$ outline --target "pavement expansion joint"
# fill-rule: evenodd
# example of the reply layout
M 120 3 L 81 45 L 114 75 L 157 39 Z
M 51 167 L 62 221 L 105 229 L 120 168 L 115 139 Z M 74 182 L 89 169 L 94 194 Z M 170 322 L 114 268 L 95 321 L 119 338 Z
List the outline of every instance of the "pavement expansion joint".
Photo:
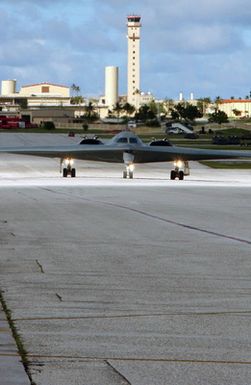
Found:
M 121 209 L 130 211 L 150 218 L 176 226 L 190 230 L 199 232 L 225 239 L 227 239 L 231 241 L 238 242 L 246 244 L 251 245 L 251 240 L 244 239 L 230 235 L 224 234 L 210 230 L 195 226 L 183 223 L 169 219 L 141 210 L 135 208 L 112 202 L 107 201 L 95 200 L 88 198 L 84 198 L 81 196 L 77 196 L 82 200 L 87 201 L 91 203 L 96 203 Z M 60 191 L 56 192 L 61 195 L 71 196 L 69 193 Z
M 128 314 L 106 315 L 96 315 L 78 316 L 74 317 L 70 316 L 60 317 L 33 317 L 17 318 L 13 319 L 14 322 L 19 321 L 17 322 L 38 321 L 48 321 L 71 320 L 94 319 L 106 319 L 129 318 L 152 317 L 173 317 L 177 316 L 179 317 L 186 316 L 184 317 L 205 316 L 222 316 L 229 315 L 238 316 L 249 315 L 251 314 L 251 310 L 236 310 L 231 311 L 225 311 L 191 312 L 183 312 L 161 313 L 154 313 Z M 57 293 L 54 293 L 62 303 L 64 299 Z
M 127 378 L 118 371 L 108 360 L 105 360 L 105 363 L 117 374 L 129 385 L 132 385 L 131 382 L 129 382 Z
M 115 204 L 111 202 L 107 202 L 97 201 L 98 203 L 102 203 L 107 205 L 110 206 L 116 207 L 134 212 L 163 222 L 191 230 L 196 231 L 223 238 L 238 242 L 245 243 L 251 245 L 251 241 L 230 235 L 224 234 L 209 230 L 201 228 L 196 226 L 190 225 L 172 220 L 165 218 L 140 210 L 130 207 L 118 204 Z
M 21 356 L 17 353 L 0 353 L 0 357 L 19 357 Z
M 111 361 L 132 362 L 141 362 L 174 363 L 180 363 L 203 364 L 212 364 L 219 365 L 217 364 L 226 365 L 251 365 L 251 361 L 229 360 L 204 360 L 184 358 L 185 359 L 179 358 L 172 358 L 164 357 L 160 358 L 150 357 L 136 357 L 138 358 L 132 357 L 96 357 L 78 356 L 70 355 L 72 356 L 62 355 L 42 355 L 29 353 L 28 356 L 31 359 L 49 359 L 47 360 L 55 359 L 55 360 L 59 359 L 74 360 L 95 361 L 107 362 Z

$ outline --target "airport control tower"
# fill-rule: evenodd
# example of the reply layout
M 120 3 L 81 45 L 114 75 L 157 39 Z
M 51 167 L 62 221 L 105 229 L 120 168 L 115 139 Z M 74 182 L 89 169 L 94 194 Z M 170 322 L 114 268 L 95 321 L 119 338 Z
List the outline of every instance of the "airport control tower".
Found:
M 141 17 L 134 15 L 127 17 L 128 23 L 127 22 L 128 31 L 127 35 L 128 41 L 128 85 L 127 102 L 138 108 L 138 100 L 137 96 L 140 89 L 140 37 Z

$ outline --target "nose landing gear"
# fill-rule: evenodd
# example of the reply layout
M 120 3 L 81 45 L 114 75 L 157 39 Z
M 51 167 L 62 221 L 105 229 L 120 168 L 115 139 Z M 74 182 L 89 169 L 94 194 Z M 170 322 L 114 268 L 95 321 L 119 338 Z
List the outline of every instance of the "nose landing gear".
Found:
M 126 165 L 126 170 L 123 171 L 123 178 L 126 179 L 126 178 L 133 179 L 133 175 L 134 165 L 132 164 L 128 165 Z

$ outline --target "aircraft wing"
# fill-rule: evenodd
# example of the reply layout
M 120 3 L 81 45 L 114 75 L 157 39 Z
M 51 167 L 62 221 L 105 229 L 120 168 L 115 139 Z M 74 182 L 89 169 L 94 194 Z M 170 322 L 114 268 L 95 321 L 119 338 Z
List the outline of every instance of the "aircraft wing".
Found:
M 184 147 L 172 146 L 168 147 L 156 146 L 149 146 L 146 148 L 144 147 L 140 157 L 140 162 L 150 162 L 173 161 L 179 159 L 184 161 L 197 160 L 217 159 L 238 158 L 251 158 L 251 151 L 231 150 L 224 150 L 204 149 Z
M 127 144 L 118 146 L 114 144 L 110 145 L 103 144 L 99 145 L 75 145 L 58 146 L 10 147 L 0 147 L 0 153 L 8 153 L 46 157 L 59 158 L 70 158 L 88 160 L 123 163 L 123 155 L 125 152 L 134 155 L 134 163 L 145 163 L 152 162 L 173 161 L 179 159 L 184 161 L 195 160 L 217 159 L 238 158 L 251 158 L 251 151 L 225 150 L 202 149 L 173 146 L 167 146 L 131 145 Z
M 78 159 L 99 161 L 112 162 L 119 162 L 123 163 L 123 153 L 129 150 L 128 146 L 104 145 L 106 144 L 98 145 L 80 145 L 76 145 L 56 146 L 37 146 L 27 147 L 23 146 L 15 147 L 0 147 L 0 153 L 8 153 L 24 155 L 30 155 L 44 157 L 57 158 L 69 158 Z

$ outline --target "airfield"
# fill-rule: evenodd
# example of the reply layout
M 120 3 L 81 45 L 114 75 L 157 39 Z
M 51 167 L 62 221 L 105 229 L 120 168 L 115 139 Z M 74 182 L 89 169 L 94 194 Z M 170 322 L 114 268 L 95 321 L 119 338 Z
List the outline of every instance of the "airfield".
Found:
M 1 153 L 0 186 L 0 288 L 27 353 L 30 374 L 36 385 L 215 385 L 248 385 L 251 377 L 251 337 L 250 328 L 251 306 L 251 217 L 251 170 L 214 170 L 195 162 L 190 162 L 191 174 L 182 181 L 168 179 L 172 164 L 164 163 L 136 165 L 133 180 L 122 179 L 123 164 L 77 161 L 77 178 L 62 178 L 59 173 L 59 160 Z M 18 145 L 63 144 L 79 140 L 65 135 L 15 134 L 0 134 L 0 146 Z M 0 385 L 29 385 L 25 372 L 23 378 L 10 369 L 9 381 Z M 11 356 L 0 346 L 1 361 Z

